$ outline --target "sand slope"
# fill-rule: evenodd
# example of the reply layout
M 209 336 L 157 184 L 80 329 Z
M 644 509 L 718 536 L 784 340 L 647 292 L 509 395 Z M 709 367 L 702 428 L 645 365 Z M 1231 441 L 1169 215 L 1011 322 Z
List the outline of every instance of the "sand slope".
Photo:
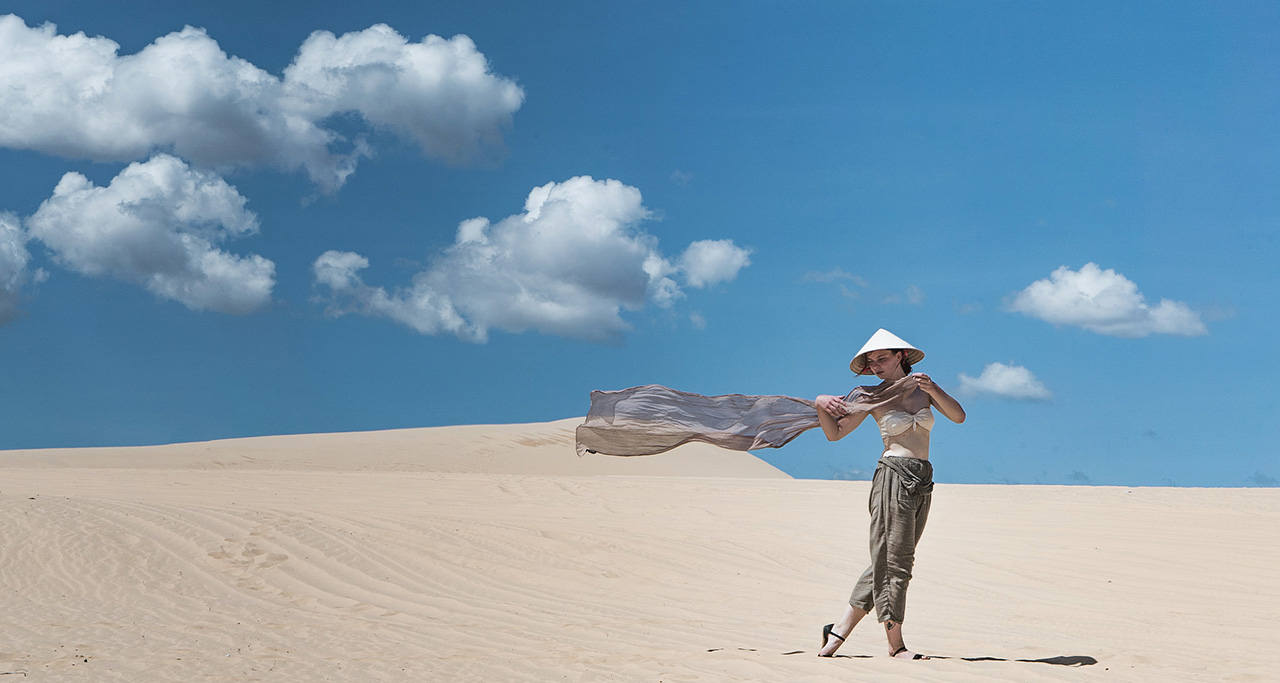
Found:
M 579 458 L 574 451 L 574 431 L 583 418 L 571 418 L 547 423 L 457 426 L 345 433 L 259 437 L 141 447 L 90 448 L 0 451 L 0 468 L 89 467 L 96 468 L 269 469 L 349 471 L 412 471 L 480 473 L 597 475 L 606 474 L 761 477 L 790 478 L 783 472 L 750 454 L 725 450 L 704 444 L 689 444 L 677 454 L 623 458 L 589 454 Z
M 450 459 L 441 471 L 400 454 L 371 469 L 369 452 L 401 453 L 403 433 L 381 433 L 389 442 L 378 445 L 377 434 L 297 437 L 298 450 L 278 448 L 268 468 L 261 448 L 245 459 L 245 441 L 216 442 L 181 468 L 149 451 L 54 454 L 34 468 L 32 452 L 0 454 L 0 624 L 0 672 L 26 672 L 25 680 L 119 681 L 826 681 L 911 679 L 945 681 L 1277 681 L 1273 652 L 1280 615 L 1280 491 L 939 485 L 913 584 L 906 635 L 914 648 L 950 658 L 913 663 L 889 660 L 877 629 L 864 623 L 833 661 L 814 657 L 820 626 L 836 617 L 865 555 L 866 482 L 802 481 L 762 476 L 747 454 L 731 454 L 749 474 L 717 477 L 680 475 L 677 456 L 664 475 L 579 476 L 550 465 L 543 475 L 491 471 L 458 471 L 466 459 Z M 365 450 L 342 457 L 343 446 L 318 442 L 359 438 Z M 502 452 L 492 441 L 457 447 Z

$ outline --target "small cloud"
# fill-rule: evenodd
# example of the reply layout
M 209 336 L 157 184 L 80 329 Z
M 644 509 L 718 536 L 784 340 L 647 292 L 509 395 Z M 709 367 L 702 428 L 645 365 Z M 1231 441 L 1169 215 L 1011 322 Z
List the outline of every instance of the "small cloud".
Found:
M 1142 433 L 1145 438 L 1152 439 L 1159 439 L 1159 434 L 1155 430 L 1148 428 Z
M 839 290 L 842 297 L 853 299 L 861 299 L 863 294 L 859 291 L 850 289 L 846 284 L 841 283 L 839 286 Z
M 679 187 L 688 187 L 690 183 L 694 178 L 694 174 L 678 170 L 676 170 L 671 173 L 670 180 Z
M 825 283 L 836 282 L 846 280 L 852 282 L 857 286 L 865 288 L 869 286 L 866 280 L 859 276 L 850 273 L 838 267 L 826 272 L 812 271 L 807 272 L 802 278 L 802 282 Z
M 834 480 L 859 481 L 871 481 L 875 472 L 856 468 L 840 470 L 833 471 L 830 478 Z
M 692 312 L 689 317 L 693 327 L 698 330 L 705 330 L 707 323 L 705 318 L 700 312 Z
M 919 305 L 923 303 L 925 297 L 923 289 L 911 284 L 903 293 L 893 293 L 886 295 L 882 298 L 882 303 L 888 305 L 899 305 L 903 304 L 912 305 Z
M 677 283 L 672 279 L 663 275 L 656 275 L 650 273 L 651 280 L 650 287 L 650 298 L 659 308 L 671 309 L 678 300 L 686 298 L 686 294 L 682 291 Z M 669 272 L 664 268 L 663 272 Z
M 1078 470 L 1076 470 L 1066 477 L 1067 481 L 1074 484 L 1089 484 L 1091 481 L 1090 477 Z
M 959 374 L 959 391 L 971 395 L 989 395 L 1019 401 L 1048 401 L 1052 396 L 1051 392 L 1025 367 L 994 362 L 987 365 L 979 377 L 975 378 L 963 373 Z
M 735 279 L 740 270 L 750 265 L 750 250 L 738 247 L 732 240 L 702 240 L 691 243 L 680 258 L 680 268 L 688 285 L 697 288 L 701 288 Z
M 979 303 L 963 303 L 953 299 L 953 308 L 957 313 L 962 315 L 976 313 L 982 311 L 982 305 Z
M 1280 483 L 1276 479 L 1260 472 L 1256 472 L 1245 480 L 1246 484 L 1253 486 L 1268 487 L 1277 487 Z
M 827 271 L 809 271 L 802 276 L 801 283 L 838 283 L 838 291 L 843 298 L 860 299 L 867 298 L 885 305 L 921 305 L 925 298 L 925 291 L 916 285 L 909 285 L 904 292 L 886 292 L 874 287 L 864 278 L 837 267 Z
M 1007 310 L 1021 313 L 1057 325 L 1072 325 L 1101 334 L 1123 337 L 1143 337 L 1153 334 L 1166 334 L 1194 336 L 1207 334 L 1207 330 L 1199 315 L 1182 302 L 1163 299 L 1155 306 L 1150 306 L 1136 284 L 1110 268 L 1105 270 L 1093 263 L 1088 263 L 1077 272 L 1063 266 L 1054 271 L 1048 279 L 1038 280 L 1014 295 L 1007 305 Z

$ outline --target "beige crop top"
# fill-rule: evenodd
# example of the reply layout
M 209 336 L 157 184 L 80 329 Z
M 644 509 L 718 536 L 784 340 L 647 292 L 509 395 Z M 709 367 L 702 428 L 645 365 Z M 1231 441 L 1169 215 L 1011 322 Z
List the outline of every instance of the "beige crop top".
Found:
M 899 436 L 911 429 L 922 428 L 927 431 L 931 430 L 934 424 L 935 417 L 930 408 L 926 406 L 914 414 L 899 410 L 889 410 L 884 413 L 878 422 L 882 438 L 887 439 L 891 437 Z

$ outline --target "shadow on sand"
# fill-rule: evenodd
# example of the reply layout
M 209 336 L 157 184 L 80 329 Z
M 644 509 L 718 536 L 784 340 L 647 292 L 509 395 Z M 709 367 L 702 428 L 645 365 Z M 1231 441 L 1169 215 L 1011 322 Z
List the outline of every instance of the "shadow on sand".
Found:
M 938 655 L 929 655 L 930 660 L 959 660 L 973 662 L 1011 662 L 1038 663 L 1062 666 L 1070 666 L 1075 667 L 1096 665 L 1098 661 L 1093 657 L 1080 655 L 1072 656 L 1063 655 L 1036 659 L 1012 659 L 986 656 L 972 657 L 954 657 Z M 837 654 L 831 658 L 835 659 L 844 658 L 872 658 L 872 655 L 859 654 L 855 655 Z M 789 655 L 806 654 L 805 650 L 797 650 L 781 653 L 785 656 Z
M 1099 663 L 1095 658 L 1088 656 L 1069 656 L 1065 655 L 1036 659 L 1011 659 L 985 656 L 979 657 L 953 657 L 930 655 L 931 659 L 958 659 L 971 662 L 988 661 L 1040 663 L 1062 666 L 1089 666 Z

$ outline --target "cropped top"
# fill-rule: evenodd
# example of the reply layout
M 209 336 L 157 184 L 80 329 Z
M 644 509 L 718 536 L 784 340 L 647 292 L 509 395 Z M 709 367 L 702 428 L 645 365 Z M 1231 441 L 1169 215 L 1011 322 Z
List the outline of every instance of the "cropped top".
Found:
M 882 438 L 887 438 L 901 435 L 910 429 L 918 427 L 928 431 L 934 426 L 935 416 L 927 405 L 915 414 L 899 410 L 886 411 L 878 422 Z

